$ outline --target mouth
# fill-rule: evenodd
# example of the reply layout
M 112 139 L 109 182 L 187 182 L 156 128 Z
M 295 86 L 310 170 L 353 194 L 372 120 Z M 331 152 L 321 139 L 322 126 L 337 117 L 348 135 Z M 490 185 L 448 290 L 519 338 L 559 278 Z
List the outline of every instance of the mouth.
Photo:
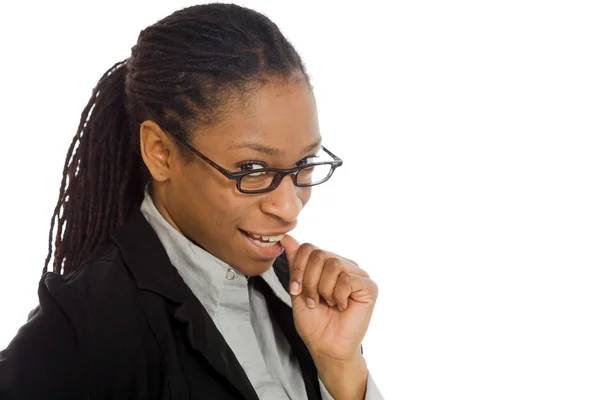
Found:
M 244 234 L 253 242 L 257 245 L 261 247 L 272 247 L 276 245 L 286 234 L 286 233 L 271 235 L 262 235 L 264 234 L 250 232 L 239 229 Z

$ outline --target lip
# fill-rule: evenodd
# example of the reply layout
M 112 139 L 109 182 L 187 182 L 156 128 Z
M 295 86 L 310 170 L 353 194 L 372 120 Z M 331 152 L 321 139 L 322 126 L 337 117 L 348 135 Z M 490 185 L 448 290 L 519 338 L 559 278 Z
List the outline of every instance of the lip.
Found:
M 284 235 L 288 233 L 289 231 L 270 233 L 261 233 L 248 231 L 240 229 L 242 231 L 247 233 L 256 234 L 262 236 L 275 236 Z
M 240 233 L 242 236 L 250 251 L 254 254 L 260 259 L 267 260 L 271 260 L 276 258 L 283 253 L 283 248 L 279 242 L 277 242 L 273 245 L 269 247 L 262 247 L 256 244 L 243 230 L 239 229 Z M 276 236 L 275 234 L 271 236 Z

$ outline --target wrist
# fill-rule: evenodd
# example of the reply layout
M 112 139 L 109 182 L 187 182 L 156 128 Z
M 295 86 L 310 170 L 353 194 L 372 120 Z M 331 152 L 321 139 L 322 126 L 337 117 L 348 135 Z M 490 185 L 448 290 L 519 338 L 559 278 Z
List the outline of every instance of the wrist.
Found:
M 321 380 L 333 398 L 337 400 L 355 399 L 359 400 L 363 400 L 365 395 L 368 376 L 368 370 L 365 359 L 360 354 L 352 359 L 342 360 L 336 360 L 325 357 L 315 360 L 315 364 Z

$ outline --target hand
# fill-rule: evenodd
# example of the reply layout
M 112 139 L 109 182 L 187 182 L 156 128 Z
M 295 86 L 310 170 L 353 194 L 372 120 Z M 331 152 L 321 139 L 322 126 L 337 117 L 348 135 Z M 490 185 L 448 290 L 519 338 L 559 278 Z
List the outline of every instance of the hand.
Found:
M 290 269 L 290 289 L 295 326 L 297 330 L 310 352 L 318 368 L 319 364 L 335 363 L 339 365 L 345 363 L 351 364 L 361 359 L 360 346 L 369 325 L 378 294 L 378 287 L 365 271 L 359 268 L 355 262 L 332 253 L 322 250 L 311 244 L 300 244 L 287 234 L 280 242 L 286 253 Z

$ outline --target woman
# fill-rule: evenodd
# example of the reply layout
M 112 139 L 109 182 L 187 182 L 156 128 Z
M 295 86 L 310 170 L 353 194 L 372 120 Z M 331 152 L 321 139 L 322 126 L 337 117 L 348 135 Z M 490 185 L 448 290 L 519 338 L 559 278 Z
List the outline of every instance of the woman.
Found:
M 214 4 L 185 8 L 142 31 L 130 57 L 112 67 L 100 80 L 82 114 L 80 126 L 68 152 L 59 199 L 51 224 L 49 254 L 44 272 L 53 258 L 54 273 L 45 273 L 39 287 L 40 305 L 0 357 L 0 399 L 79 398 L 192 399 L 371 399 L 382 398 L 369 374 L 360 344 L 366 332 L 377 296 L 377 286 L 355 262 L 309 244 L 299 244 L 288 234 L 311 195 L 311 186 L 325 182 L 343 162 L 321 144 L 315 103 L 308 76 L 298 54 L 273 23 L 259 13 L 234 5 Z

